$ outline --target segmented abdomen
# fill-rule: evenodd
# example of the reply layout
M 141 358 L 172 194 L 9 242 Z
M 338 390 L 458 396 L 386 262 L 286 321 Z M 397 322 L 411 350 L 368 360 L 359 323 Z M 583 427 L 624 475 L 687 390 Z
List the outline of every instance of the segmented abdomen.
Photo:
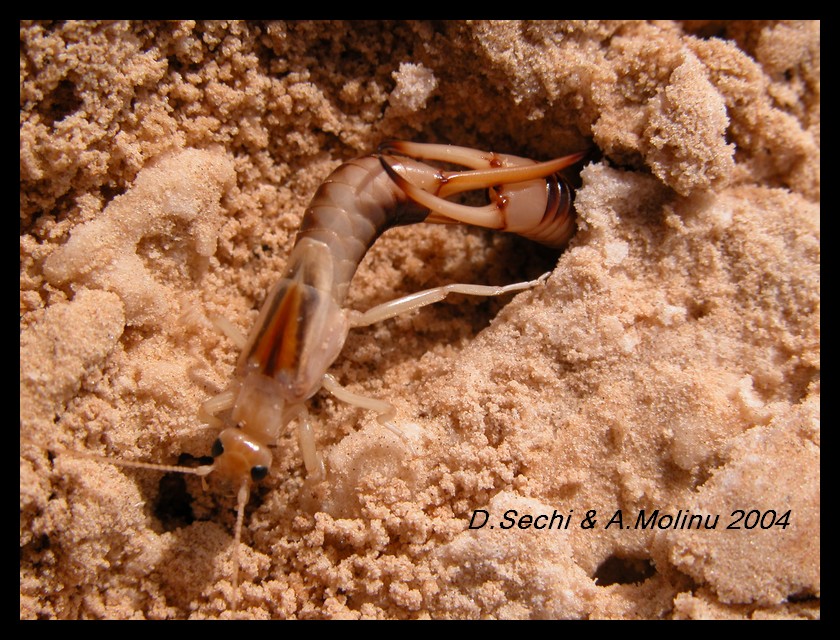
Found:
M 365 254 L 381 233 L 391 227 L 422 222 L 428 214 L 428 210 L 410 201 L 383 169 L 378 156 L 367 156 L 349 161 L 335 170 L 317 190 L 306 212 L 296 239 L 296 246 L 305 237 L 325 243 L 329 247 L 334 263 L 333 298 L 338 304 L 342 304 L 351 280 Z

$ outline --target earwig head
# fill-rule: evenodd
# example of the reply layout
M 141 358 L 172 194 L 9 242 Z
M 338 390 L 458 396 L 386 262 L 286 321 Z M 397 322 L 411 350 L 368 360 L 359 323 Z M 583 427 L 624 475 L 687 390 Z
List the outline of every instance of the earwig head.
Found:
M 267 447 L 258 442 L 242 429 L 236 428 L 227 428 L 221 432 L 213 446 L 212 453 L 214 460 L 212 469 L 230 478 L 241 481 L 247 479 L 257 482 L 266 476 L 271 465 L 272 457 Z

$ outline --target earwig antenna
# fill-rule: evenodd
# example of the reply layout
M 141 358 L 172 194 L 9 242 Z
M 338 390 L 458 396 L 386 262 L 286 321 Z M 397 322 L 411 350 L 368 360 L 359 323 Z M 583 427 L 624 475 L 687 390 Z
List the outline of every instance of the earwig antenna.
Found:
M 171 472 L 187 474 L 199 476 L 203 479 L 213 471 L 213 465 L 204 465 L 197 467 L 188 467 L 119 459 L 87 452 L 74 451 L 62 448 L 58 451 L 65 456 L 92 460 L 122 467 L 144 469 L 165 472 Z
M 236 611 L 238 607 L 239 593 L 238 594 L 239 574 L 239 554 L 242 526 L 243 528 L 245 506 L 249 498 L 250 490 L 248 479 L 243 479 L 238 492 L 237 503 L 237 513 L 235 527 L 233 558 L 233 594 L 231 602 L 232 609 Z

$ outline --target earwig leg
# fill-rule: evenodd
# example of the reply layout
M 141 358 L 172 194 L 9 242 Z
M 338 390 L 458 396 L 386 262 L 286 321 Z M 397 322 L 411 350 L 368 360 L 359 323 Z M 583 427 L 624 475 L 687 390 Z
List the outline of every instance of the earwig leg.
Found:
M 400 428 L 391 421 L 397 411 L 392 404 L 384 400 L 354 393 L 344 387 L 330 374 L 325 374 L 322 381 L 323 388 L 340 400 L 348 404 L 364 409 L 373 411 L 377 413 L 377 421 L 396 435 L 406 444 L 410 451 L 414 454 L 414 449 L 404 430 Z
M 440 301 L 452 293 L 481 296 L 496 296 L 511 292 L 523 290 L 533 287 L 543 282 L 551 273 L 546 273 L 534 280 L 502 286 L 492 286 L 455 283 L 422 291 L 387 302 L 372 308 L 365 312 L 355 312 L 349 314 L 350 325 L 352 328 L 365 326 L 410 312 L 421 307 Z
M 396 410 L 392 404 L 383 400 L 353 393 L 338 383 L 334 376 L 330 374 L 325 374 L 322 382 L 325 389 L 341 401 L 363 409 L 375 411 L 377 414 L 377 420 L 385 426 L 389 426 L 388 420 L 394 417 Z
M 199 419 L 206 424 L 219 428 L 224 427 L 224 422 L 215 416 L 217 414 L 233 407 L 235 403 L 236 397 L 235 392 L 231 389 L 227 390 L 214 396 L 201 404 L 199 410 Z
M 190 301 L 182 298 L 181 303 L 183 310 L 180 316 L 181 322 L 187 325 L 198 325 L 206 327 L 211 327 L 228 338 L 238 349 L 242 349 L 246 346 L 247 339 L 240 329 L 225 317 L 217 314 L 212 314 L 206 315 L 196 306 L 190 306 Z
M 231 321 L 224 317 L 216 314 L 211 314 L 209 319 L 213 326 L 230 340 L 238 349 L 242 350 L 246 346 L 247 338 Z
M 317 450 L 314 431 L 310 421 L 308 412 L 302 403 L 290 409 L 284 416 L 284 424 L 297 417 L 298 423 L 297 432 L 299 445 L 306 470 L 308 475 L 313 481 L 319 482 L 327 477 L 323 460 Z

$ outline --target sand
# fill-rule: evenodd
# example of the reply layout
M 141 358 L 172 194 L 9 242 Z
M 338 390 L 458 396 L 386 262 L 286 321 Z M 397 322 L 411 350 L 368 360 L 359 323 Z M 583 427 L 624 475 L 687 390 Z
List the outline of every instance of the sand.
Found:
M 265 23 L 187 22 L 20 22 L 20 618 L 814 618 L 820 616 L 820 22 L 581 22 Z M 199 405 L 228 384 L 238 351 L 207 319 L 219 314 L 246 332 L 286 258 L 308 199 L 331 170 L 391 138 L 458 144 L 546 159 L 592 147 L 577 194 L 578 232 L 563 253 L 514 236 L 464 227 L 420 225 L 388 231 L 363 260 L 346 305 L 360 310 L 414 291 L 453 282 L 509 284 L 552 271 L 544 285 L 499 299 L 456 298 L 352 333 L 331 372 L 353 391 L 391 400 L 411 447 L 366 413 L 319 393 L 309 404 L 329 476 L 322 483 L 307 482 L 294 432 L 281 435 L 269 477 L 255 489 L 244 518 L 238 611 L 230 610 L 235 497 L 225 483 L 119 467 L 71 453 L 186 465 L 208 454 L 217 432 L 198 421 Z

